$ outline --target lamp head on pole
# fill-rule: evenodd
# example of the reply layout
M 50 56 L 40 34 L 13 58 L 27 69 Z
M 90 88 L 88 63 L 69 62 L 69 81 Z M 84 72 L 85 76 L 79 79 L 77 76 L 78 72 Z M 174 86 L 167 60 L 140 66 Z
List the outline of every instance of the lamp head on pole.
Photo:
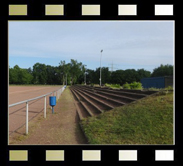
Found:
M 104 50 L 101 50 L 101 54 L 103 51 Z

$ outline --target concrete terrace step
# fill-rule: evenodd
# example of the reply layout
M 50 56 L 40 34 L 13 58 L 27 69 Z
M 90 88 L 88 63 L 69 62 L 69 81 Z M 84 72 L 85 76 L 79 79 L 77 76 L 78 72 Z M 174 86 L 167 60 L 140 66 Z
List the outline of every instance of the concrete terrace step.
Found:
M 85 97 L 84 96 L 73 89 L 72 88 L 70 89 L 73 94 L 74 95 L 75 95 L 78 101 L 74 102 L 77 104 L 75 104 L 77 108 L 77 112 L 80 120 L 89 116 L 94 116 L 102 112 L 97 106 L 93 106 L 95 105 L 93 104 L 90 103 L 90 101 L 86 101 L 87 102 L 81 101 L 81 97 L 82 98 L 85 100 L 87 98 Z M 98 112 L 94 111 L 95 110 L 90 109 L 92 105 L 92 108 L 93 107 L 98 110 Z M 91 106 L 89 106 L 90 104 L 91 104 Z M 95 108 L 96 107 L 98 108 Z
M 98 90 L 95 92 L 105 94 L 113 97 L 117 97 L 125 100 L 125 99 L 130 101 L 134 101 L 138 99 L 130 97 L 125 96 L 122 94 L 115 94 L 111 93 Z
M 104 102 L 104 101 L 97 99 L 97 98 L 90 95 L 85 92 L 82 92 L 83 91 L 76 89 L 81 92 L 87 96 L 90 98 L 94 99 L 95 100 L 108 107 L 111 109 L 115 108 L 113 106 L 109 104 Z
M 90 111 L 90 110 L 86 104 L 87 103 L 85 103 L 81 101 L 81 103 L 83 106 L 87 111 L 90 115 L 90 116 L 94 116 L 95 115 L 91 112 L 93 111 Z
M 88 117 L 90 114 L 84 110 L 85 108 L 83 110 L 83 104 L 82 106 L 80 101 L 74 101 L 78 115 L 80 120 L 82 120 L 84 118 Z M 76 95 L 75 92 L 74 92 L 71 90 L 74 95 Z
M 111 91 L 125 94 L 128 94 L 142 96 L 146 96 L 146 94 L 143 94 L 139 93 L 141 94 L 137 93 L 134 93 L 134 91 L 130 90 L 127 91 L 119 89 L 120 90 L 116 89 L 105 89 L 105 91 Z M 103 88 L 100 88 L 96 87 L 93 89 L 99 89 L 103 90 Z
M 104 96 L 100 94 L 90 91 L 91 90 L 81 89 L 84 91 L 91 94 L 92 95 L 94 95 L 102 98 L 108 100 L 112 102 L 114 102 L 121 105 L 127 104 L 118 100 L 113 99 L 106 96 Z
M 130 103 L 137 100 L 147 96 L 150 94 L 142 94 L 141 91 L 139 95 L 138 92 L 140 91 L 128 91 L 114 90 L 106 88 L 96 87 L 83 86 L 79 85 L 73 85 L 75 86 L 71 86 L 70 89 L 72 93 L 76 100 L 77 110 L 79 117 L 82 121 L 82 119 L 90 116 L 95 116 L 103 112 L 103 110 L 107 110 L 112 109 L 116 107 L 126 105 L 124 104 Z
M 86 97 L 79 92 L 78 91 L 74 93 L 77 93 L 82 97 L 89 103 L 95 107 L 97 111 L 98 110 L 101 114 L 103 112 L 96 104 L 91 101 Z
M 110 96 L 114 99 L 114 98 L 118 98 L 114 100 L 118 100 L 120 99 L 120 102 L 123 102 L 124 104 L 128 103 L 132 101 L 136 101 L 138 99 L 136 98 L 135 98 L 124 96 L 124 94 L 118 93 L 115 92 L 117 91 L 108 91 L 107 93 L 105 89 L 105 91 L 101 89 L 97 90 L 99 89 L 95 90 L 97 89 L 91 89 L 85 88 L 88 90 L 95 93 L 102 94 L 107 95 L 105 96 Z M 83 89 L 85 89 L 84 87 Z M 142 98 L 141 96 L 140 98 Z
M 109 92 L 111 95 L 112 93 L 115 94 L 120 95 L 127 98 L 128 97 L 130 99 L 137 99 L 148 96 L 147 94 L 140 94 L 129 92 L 118 90 L 104 89 L 99 87 L 95 87 L 94 89 L 93 87 L 93 90 L 102 92 L 106 92 L 104 93 Z

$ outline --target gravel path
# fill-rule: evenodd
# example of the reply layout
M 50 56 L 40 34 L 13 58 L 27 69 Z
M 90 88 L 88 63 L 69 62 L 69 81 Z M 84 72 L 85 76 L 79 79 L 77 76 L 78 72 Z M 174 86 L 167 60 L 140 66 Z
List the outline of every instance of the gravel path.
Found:
M 50 106 L 47 110 L 47 117 L 45 120 L 42 116 L 38 118 L 33 122 L 32 121 L 30 125 L 29 130 L 30 131 L 28 136 L 22 135 L 20 136 L 16 135 L 9 140 L 9 144 L 16 144 L 37 145 L 37 144 L 41 145 L 45 145 L 49 144 L 54 145 L 69 145 L 86 144 L 86 140 L 80 128 L 79 124 L 79 120 L 78 116 L 76 112 L 76 108 L 74 104 L 74 100 L 72 95 L 68 87 L 67 87 L 61 96 L 54 109 L 55 114 L 52 114 L 51 111 Z M 24 128 L 20 129 L 24 131 Z

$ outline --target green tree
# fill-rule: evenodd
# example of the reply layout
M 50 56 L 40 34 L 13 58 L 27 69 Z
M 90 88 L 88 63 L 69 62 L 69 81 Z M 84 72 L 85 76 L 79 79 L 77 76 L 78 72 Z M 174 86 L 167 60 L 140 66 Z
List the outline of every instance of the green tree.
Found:
M 85 83 L 85 75 L 87 73 L 85 65 L 82 65 L 81 68 L 81 75 L 80 73 L 79 77 L 77 81 L 77 83 L 81 84 Z M 86 73 L 85 72 L 86 70 Z
M 47 79 L 47 75 L 46 66 L 45 64 L 37 63 L 35 65 L 34 63 L 33 70 L 33 75 L 34 79 L 33 79 L 35 84 L 46 84 Z
M 70 84 L 71 79 L 69 78 L 71 78 L 70 74 L 69 70 L 70 72 L 70 63 L 69 63 L 65 65 L 65 69 L 63 70 L 65 70 L 64 74 L 65 78 L 65 84 L 68 83 L 66 84 Z M 67 79 L 67 80 L 66 81 L 66 79 Z
M 61 60 L 59 64 L 59 74 L 58 75 L 60 76 L 60 80 L 63 84 L 64 86 L 65 80 L 66 71 L 65 68 L 66 70 L 66 65 L 65 61 L 63 61 Z
M 151 76 L 151 72 L 143 69 L 139 69 L 137 70 L 138 76 L 138 77 L 136 81 L 139 82 L 141 82 L 139 81 L 143 78 L 146 78 Z
M 19 78 L 20 84 L 31 84 L 32 82 L 33 76 L 29 73 L 28 73 L 27 69 L 20 69 L 19 74 Z
M 79 63 L 78 64 L 77 60 L 75 60 L 71 59 L 71 61 L 69 65 L 70 65 L 69 70 L 70 68 L 69 72 L 71 77 L 71 85 L 77 83 L 78 79 L 82 73 L 82 68 L 83 66 L 81 62 Z
M 28 73 L 30 72 L 26 69 L 23 69 L 21 68 L 17 65 L 16 64 L 13 68 L 9 68 L 9 84 L 31 84 L 32 82 L 33 77 L 31 73 Z
M 161 64 L 160 66 L 154 69 L 151 75 L 151 77 L 156 77 L 169 76 L 173 76 L 173 66 L 168 64 L 166 65 Z
M 124 80 L 125 84 L 126 82 L 131 83 L 138 80 L 138 74 L 136 70 L 134 69 L 128 69 L 124 71 Z
M 10 83 L 15 84 L 19 84 L 20 82 L 19 78 L 20 68 L 18 65 L 16 65 L 11 69 L 9 71 L 9 79 Z
M 95 84 L 99 84 L 100 86 L 100 67 L 98 68 L 96 68 L 94 75 L 94 82 Z M 102 71 L 101 70 L 101 72 L 102 72 Z M 103 80 L 102 81 L 103 83 Z
M 50 66 L 52 65 L 47 65 L 46 68 L 46 74 L 47 72 L 46 76 L 47 74 L 46 80 L 46 84 L 52 84 L 50 85 L 57 84 L 58 83 L 57 74 L 56 67 Z
M 124 85 L 123 84 L 125 83 L 124 76 L 124 70 L 115 70 L 117 71 L 113 71 L 111 74 L 111 83 L 116 84 Z
M 101 68 L 102 80 L 102 84 L 109 83 L 110 82 L 110 78 L 111 74 L 108 68 L 109 67 L 103 67 Z
M 32 74 L 32 70 L 30 66 L 27 70 L 28 73 Z
M 13 68 L 10 68 L 9 66 L 9 84 L 13 84 L 13 76 L 14 78 Z
M 92 83 L 96 83 L 95 78 L 95 71 L 90 69 L 87 69 L 86 71 L 87 75 L 86 73 L 86 79 L 87 83 L 90 83 L 88 84 Z

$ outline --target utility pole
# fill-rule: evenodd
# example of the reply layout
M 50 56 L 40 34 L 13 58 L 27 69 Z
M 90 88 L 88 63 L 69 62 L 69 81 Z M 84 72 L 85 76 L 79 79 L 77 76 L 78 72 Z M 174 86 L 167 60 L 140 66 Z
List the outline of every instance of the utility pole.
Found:
M 85 70 L 85 86 L 86 84 L 86 68 Z
M 109 66 L 111 73 L 116 69 L 119 69 L 114 66 L 117 65 L 113 63 L 113 60 L 111 64 L 109 64 L 110 68 Z
M 103 50 L 101 50 L 100 63 L 100 87 L 102 83 L 101 76 L 101 59 Z

